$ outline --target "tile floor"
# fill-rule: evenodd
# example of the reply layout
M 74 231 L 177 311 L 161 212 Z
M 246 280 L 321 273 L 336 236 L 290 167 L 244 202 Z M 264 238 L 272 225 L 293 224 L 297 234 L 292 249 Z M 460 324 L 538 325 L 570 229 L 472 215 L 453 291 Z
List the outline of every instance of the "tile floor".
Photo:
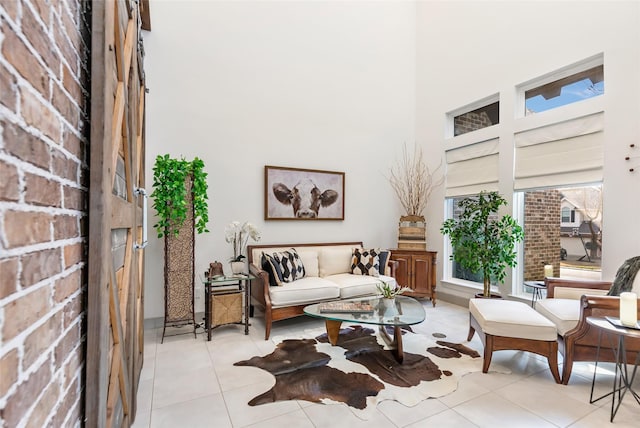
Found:
M 462 378 L 456 391 L 443 397 L 425 400 L 413 407 L 406 407 L 394 401 L 384 401 L 379 404 L 372 419 L 362 421 L 343 404 L 318 404 L 301 401 L 288 401 L 252 407 L 245 404 L 252 398 L 270 388 L 273 383 L 272 376 L 263 371 L 232 366 L 234 362 L 271 352 L 275 346 L 271 340 L 265 342 L 263 318 L 257 313 L 246 337 L 241 326 L 225 326 L 214 330 L 212 341 L 207 342 L 205 334 L 187 334 L 168 337 L 160 344 L 161 329 L 145 330 L 144 361 L 138 393 L 138 409 L 134 427 L 179 427 L 183 428 L 208 427 L 218 428 L 233 427 L 350 427 L 477 427 L 553 427 L 598 428 L 609 425 L 610 397 L 589 405 L 589 398 L 593 368 L 593 363 L 575 363 L 570 385 L 555 385 L 544 358 L 524 352 L 502 351 L 494 353 L 492 363 L 508 368 L 511 373 L 471 373 Z M 440 301 L 435 309 L 425 300 L 427 320 L 413 329 L 423 334 L 445 333 L 450 341 L 465 342 L 468 329 L 468 312 L 466 308 Z M 285 336 L 311 328 L 323 328 L 323 321 L 304 317 L 273 323 L 272 336 Z M 640 427 L 640 405 L 628 395 L 623 402 L 612 425 L 616 427 Z M 610 391 L 613 365 L 600 366 L 595 393 Z M 469 345 L 481 352 L 482 344 L 476 335 Z M 635 389 L 640 392 L 640 378 L 635 383 Z

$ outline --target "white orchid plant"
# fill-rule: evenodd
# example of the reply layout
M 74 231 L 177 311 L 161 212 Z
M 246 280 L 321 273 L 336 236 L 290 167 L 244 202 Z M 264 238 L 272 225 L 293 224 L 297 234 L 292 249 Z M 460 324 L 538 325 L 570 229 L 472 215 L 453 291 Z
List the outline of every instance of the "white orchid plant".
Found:
M 392 299 L 399 295 L 403 294 L 406 291 L 411 291 L 410 287 L 398 287 L 394 284 L 392 285 L 389 283 L 381 280 L 381 283 L 376 284 L 379 293 L 385 298 Z
M 256 226 L 248 221 L 242 224 L 237 221 L 232 221 L 225 229 L 225 239 L 227 243 L 231 243 L 233 247 L 233 257 L 230 261 L 242 261 L 245 257 L 242 253 L 247 243 L 249 238 L 257 242 L 261 237 L 260 232 Z

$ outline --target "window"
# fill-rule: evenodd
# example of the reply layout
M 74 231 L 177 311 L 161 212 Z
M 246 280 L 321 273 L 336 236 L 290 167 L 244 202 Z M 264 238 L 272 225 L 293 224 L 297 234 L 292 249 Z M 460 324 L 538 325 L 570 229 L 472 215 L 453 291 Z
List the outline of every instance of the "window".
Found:
M 454 136 L 460 135 L 497 124 L 499 123 L 499 103 L 498 101 L 492 103 L 458 115 L 453 117 L 454 125 Z
M 561 211 L 561 222 L 564 223 L 574 223 L 575 221 L 575 210 L 568 207 L 563 207 Z
M 519 101 L 520 105 L 518 109 L 520 116 L 527 116 L 596 97 L 604 94 L 604 55 L 599 54 L 532 80 L 518 86 Z
M 602 188 L 600 184 L 565 187 L 556 187 L 519 192 L 516 200 L 522 207 L 521 222 L 524 226 L 525 239 L 522 245 L 522 258 L 518 265 L 521 277 L 518 282 L 521 293 L 524 289 L 522 281 L 540 280 L 544 279 L 544 264 L 551 264 L 554 268 L 554 276 L 565 278 L 578 278 L 599 280 L 601 276 L 600 264 L 602 255 Z M 569 202 L 574 208 L 566 206 Z

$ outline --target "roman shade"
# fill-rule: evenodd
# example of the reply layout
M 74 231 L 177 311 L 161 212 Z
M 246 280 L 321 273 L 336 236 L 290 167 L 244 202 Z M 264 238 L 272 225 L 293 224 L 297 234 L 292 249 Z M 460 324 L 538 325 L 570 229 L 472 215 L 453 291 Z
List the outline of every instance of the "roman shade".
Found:
M 542 187 L 577 184 L 602 181 L 603 177 L 604 142 L 604 112 L 593 113 L 566 121 L 543 126 L 523 131 L 515 134 L 515 155 L 514 186 L 515 190 L 519 190 Z
M 464 196 L 477 194 L 483 191 L 498 191 L 499 138 L 493 139 L 484 141 L 452 149 L 446 151 L 447 172 L 446 177 L 446 197 Z

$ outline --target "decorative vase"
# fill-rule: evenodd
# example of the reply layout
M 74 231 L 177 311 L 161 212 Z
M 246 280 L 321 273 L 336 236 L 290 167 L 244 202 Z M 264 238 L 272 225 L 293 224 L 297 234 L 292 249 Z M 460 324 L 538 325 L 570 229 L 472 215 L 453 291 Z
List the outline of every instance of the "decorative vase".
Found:
M 382 300 L 383 306 L 386 308 L 384 309 L 394 308 L 395 306 L 395 298 L 383 298 Z
M 231 270 L 234 275 L 236 275 L 244 273 L 245 262 L 241 261 L 234 261 L 230 263 L 231 266 Z

